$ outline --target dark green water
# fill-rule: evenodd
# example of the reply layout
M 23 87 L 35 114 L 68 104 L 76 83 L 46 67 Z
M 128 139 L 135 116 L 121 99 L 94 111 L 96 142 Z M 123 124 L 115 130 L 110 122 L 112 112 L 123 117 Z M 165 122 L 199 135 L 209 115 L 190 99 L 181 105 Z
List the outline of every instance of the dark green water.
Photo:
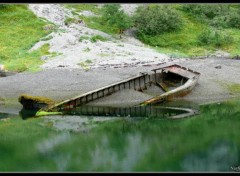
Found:
M 126 172 L 138 171 L 143 172 L 213 172 L 234 172 L 240 165 L 240 101 L 238 100 L 201 106 L 199 115 L 188 118 L 176 120 L 172 120 L 162 117 L 164 106 L 166 107 L 178 104 L 181 107 L 197 107 L 190 102 L 189 105 L 178 102 L 171 102 L 162 106 L 146 107 L 146 109 L 137 109 L 137 111 L 121 109 L 122 113 L 115 109 L 102 109 L 90 107 L 74 112 L 75 114 L 80 113 L 88 115 L 80 115 L 80 118 L 91 118 L 96 116 L 94 113 L 102 111 L 99 118 L 111 113 L 118 113 L 121 118 L 117 120 L 94 123 L 93 121 L 91 122 L 94 128 L 88 129 L 87 123 L 83 124 L 84 130 L 76 133 L 68 131 L 53 131 L 54 125 L 44 117 L 35 119 L 31 118 L 24 120 L 19 117 L 8 121 L 0 121 L 0 150 L 1 156 L 0 171 L 65 171 L 69 172 L 82 171 L 93 172 L 98 171 L 111 172 L 109 171 Z M 62 116 L 62 120 L 73 117 L 78 118 L 78 116 L 66 116 Z M 153 111 L 161 114 L 159 117 L 153 116 Z M 78 122 L 74 120 L 69 124 L 75 126 Z M 136 117 L 143 120 L 134 120 L 134 112 Z M 181 112 L 173 112 L 172 114 L 183 113 Z M 147 118 L 146 113 L 151 115 Z M 55 118 L 53 116 L 48 119 Z M 24 149 L 25 152 L 20 152 Z

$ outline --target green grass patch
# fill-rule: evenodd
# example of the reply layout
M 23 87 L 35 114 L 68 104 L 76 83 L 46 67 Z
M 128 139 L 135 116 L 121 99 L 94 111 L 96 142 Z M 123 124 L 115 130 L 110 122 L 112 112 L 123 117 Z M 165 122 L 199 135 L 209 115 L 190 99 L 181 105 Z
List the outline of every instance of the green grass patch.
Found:
M 91 37 L 90 40 L 93 44 L 94 43 L 98 41 L 98 40 L 102 41 L 106 41 L 108 40 L 104 37 L 100 35 L 95 35 Z
M 7 70 L 16 71 L 35 70 L 31 67 L 42 63 L 38 60 L 44 49 L 39 51 L 29 53 L 28 50 L 37 42 L 43 37 L 50 33 L 52 30 L 44 30 L 43 26 L 47 24 L 47 23 L 39 19 L 24 5 L 9 5 L 0 11 L 0 17 L 1 15 L 0 21 L 1 25 L 0 32 L 3 35 L 0 35 L 0 63 L 6 65 Z
M 71 10 L 74 9 L 73 12 L 89 11 L 90 11 L 96 14 L 97 16 L 100 12 L 100 8 L 97 8 L 99 7 L 95 4 L 85 4 L 81 3 L 83 4 L 65 4 L 64 6 L 69 9 Z
M 181 8 L 182 5 L 175 6 L 175 9 L 179 10 L 181 17 L 183 20 L 183 25 L 181 30 L 175 32 L 165 33 L 160 35 L 154 36 L 142 35 L 138 35 L 138 39 L 151 46 L 155 48 L 159 51 L 170 55 L 174 57 L 193 57 L 207 55 L 214 53 L 214 51 L 218 50 L 222 50 L 228 52 L 233 56 L 239 54 L 239 35 L 239 29 L 229 28 L 219 29 L 211 27 L 207 23 L 202 23 L 197 20 L 192 16 L 182 11 Z M 210 36 L 205 35 L 204 31 L 210 31 L 214 34 L 220 34 L 218 38 L 213 35 L 208 35 Z M 207 39 L 208 43 L 201 43 L 201 39 Z M 213 32 L 217 29 L 218 33 Z
M 114 35 L 119 33 L 119 29 L 116 27 L 115 26 L 106 24 L 101 22 L 101 17 L 90 17 L 80 16 L 80 18 L 84 20 L 85 24 L 90 28 L 99 30 L 111 35 Z
M 82 40 L 87 40 L 91 37 L 84 35 L 82 36 L 80 36 L 79 41 L 80 42 L 84 41 Z
M 77 65 L 81 66 L 85 71 L 89 71 L 90 69 L 89 64 L 92 62 L 90 60 L 86 60 L 88 61 L 78 63 Z
M 19 72 L 28 71 L 33 72 L 38 71 L 40 70 L 39 65 L 43 64 L 44 63 L 41 59 L 40 61 L 40 57 L 44 55 L 48 55 L 50 54 L 49 49 L 49 44 L 44 44 L 42 47 L 37 50 L 31 52 L 31 53 L 25 55 L 21 55 L 23 56 L 13 60 L 10 60 L 5 62 L 6 68 L 9 70 L 13 70 Z
M 235 83 L 235 84 L 228 85 L 228 90 L 234 93 L 240 93 L 240 84 Z

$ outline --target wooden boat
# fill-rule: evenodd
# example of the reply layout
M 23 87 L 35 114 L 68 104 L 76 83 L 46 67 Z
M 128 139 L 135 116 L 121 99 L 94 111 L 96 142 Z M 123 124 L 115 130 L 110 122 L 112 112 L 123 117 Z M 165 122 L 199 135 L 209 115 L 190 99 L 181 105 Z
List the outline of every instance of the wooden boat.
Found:
M 155 69 L 151 70 L 154 71 L 154 79 L 155 84 L 159 86 L 164 92 L 164 93 L 160 95 L 145 101 L 142 104 L 144 105 L 151 104 L 173 99 L 175 97 L 184 96 L 191 92 L 191 91 L 195 86 L 196 85 L 200 75 L 200 73 L 179 65 L 173 64 L 175 65 L 172 65 L 160 68 Z
M 47 102 L 39 101 L 39 97 L 20 96 L 19 101 L 26 109 L 32 109 L 39 110 L 36 112 L 69 112 L 78 107 L 86 104 L 91 101 L 110 95 L 118 91 L 124 91 L 124 89 L 131 89 L 142 92 L 142 93 L 146 93 L 146 90 L 150 90 L 154 85 L 158 86 L 157 95 L 152 98 L 138 104 L 143 105 L 153 104 L 173 99 L 174 97 L 183 96 L 191 92 L 191 91 L 197 83 L 200 73 L 179 65 L 174 64 L 174 65 L 167 66 L 151 70 L 151 73 L 141 73 L 140 75 L 129 78 L 116 83 L 111 84 L 95 90 L 90 91 L 75 97 L 56 103 L 51 102 Z M 29 103 L 33 103 L 35 105 L 29 105 Z

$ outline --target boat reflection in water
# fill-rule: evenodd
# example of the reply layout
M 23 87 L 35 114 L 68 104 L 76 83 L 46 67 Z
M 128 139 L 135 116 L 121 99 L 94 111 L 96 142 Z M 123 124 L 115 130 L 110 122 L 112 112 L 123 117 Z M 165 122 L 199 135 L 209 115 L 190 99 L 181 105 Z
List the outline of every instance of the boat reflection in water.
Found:
M 183 106 L 174 106 L 178 104 L 176 103 L 167 103 L 159 105 L 155 104 L 155 105 L 138 106 L 128 107 L 115 107 L 97 106 L 93 106 L 85 105 L 77 107 L 75 107 L 71 109 L 65 109 L 65 111 L 62 111 L 63 115 L 69 115 L 88 116 L 119 117 L 145 118 L 159 119 L 168 118 L 181 118 L 186 117 L 197 114 L 198 112 L 198 107 L 196 104 L 194 107 L 192 102 L 185 102 L 181 101 Z M 22 118 L 25 119 L 30 117 L 34 117 L 37 111 L 31 110 L 22 109 L 19 113 Z

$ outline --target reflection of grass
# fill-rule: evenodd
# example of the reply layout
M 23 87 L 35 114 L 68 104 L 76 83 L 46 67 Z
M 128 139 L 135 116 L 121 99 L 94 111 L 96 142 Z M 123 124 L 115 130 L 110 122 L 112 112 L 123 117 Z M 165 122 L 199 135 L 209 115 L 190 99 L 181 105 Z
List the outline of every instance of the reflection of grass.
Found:
M 203 152 L 215 141 L 229 141 L 236 144 L 240 149 L 239 133 L 240 135 L 240 100 L 233 100 L 218 104 L 213 104 L 201 106 L 201 114 L 191 118 L 175 120 L 153 120 L 149 119 L 135 120 L 119 119 L 114 121 L 102 122 L 91 122 L 98 127 L 77 134 L 73 133 L 69 133 L 70 136 L 68 142 L 57 143 L 53 140 L 52 150 L 43 154 L 38 152 L 36 146 L 39 141 L 53 136 L 58 134 L 61 135 L 66 132 L 50 130 L 52 124 L 44 122 L 44 118 L 22 120 L 19 118 L 12 118 L 6 121 L 0 121 L 0 146 L 1 156 L 0 171 L 58 171 L 57 163 L 63 163 L 66 159 L 65 171 L 86 171 L 90 170 L 99 171 L 164 171 L 183 171 L 181 164 L 185 156 L 197 152 Z M 40 123 L 45 125 L 41 127 Z M 19 165 L 20 161 L 23 164 Z M 46 148 L 52 145 L 46 146 Z

